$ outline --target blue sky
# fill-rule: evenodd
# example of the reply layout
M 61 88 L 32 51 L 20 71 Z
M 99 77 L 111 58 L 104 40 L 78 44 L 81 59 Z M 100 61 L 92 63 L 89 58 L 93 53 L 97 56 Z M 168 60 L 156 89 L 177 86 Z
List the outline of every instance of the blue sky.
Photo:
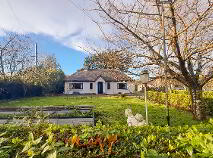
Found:
M 33 35 L 37 42 L 38 48 L 38 55 L 42 53 L 53 54 L 55 55 L 62 69 L 65 73 L 66 74 L 70 74 L 74 73 L 77 69 L 83 68 L 84 58 L 89 55 L 85 52 L 79 51 L 66 46 L 55 40 L 52 37 L 43 35 Z
M 95 47 L 102 42 L 100 39 L 101 33 L 97 26 L 91 19 L 99 20 L 92 12 L 84 12 L 80 9 L 90 9 L 94 7 L 90 0 L 0 0 L 0 36 L 5 36 L 7 32 L 15 32 L 21 34 L 29 34 L 33 36 L 33 40 L 38 43 L 38 49 L 39 53 L 46 53 L 55 54 L 55 55 L 63 70 L 66 74 L 70 74 L 74 72 L 78 69 L 82 68 L 84 59 L 89 53 L 84 50 L 90 50 L 91 47 Z M 110 30 L 110 27 L 106 28 L 106 30 Z

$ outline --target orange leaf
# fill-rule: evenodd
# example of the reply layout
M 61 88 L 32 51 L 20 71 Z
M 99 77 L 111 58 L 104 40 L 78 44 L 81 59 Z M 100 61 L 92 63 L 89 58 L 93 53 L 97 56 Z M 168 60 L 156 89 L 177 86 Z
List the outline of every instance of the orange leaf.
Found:
M 79 137 L 75 135 L 75 136 L 72 137 L 72 144 L 74 145 L 75 144 L 80 145 L 80 138 Z
M 101 152 L 104 152 L 104 144 L 101 139 L 100 137 L 97 137 L 94 143 L 97 144 L 99 144 Z
M 111 154 L 112 150 L 112 146 L 114 142 L 115 143 L 117 140 L 117 135 L 112 134 L 114 135 L 110 135 L 107 137 L 108 143 L 108 154 Z
M 104 143 L 100 143 L 102 142 L 99 143 L 101 152 L 104 152 Z
M 64 141 L 65 144 L 69 142 L 69 139 L 67 138 L 65 138 Z
M 72 137 L 72 144 L 75 144 L 77 139 L 77 136 L 76 135 Z
M 99 144 L 101 141 L 100 137 L 97 137 L 95 141 L 95 144 Z
M 115 143 L 117 140 L 117 135 L 116 135 L 112 134 L 114 135 L 109 135 L 107 138 L 109 143 Z
M 76 143 L 79 147 L 80 145 L 80 137 L 77 137 Z
M 90 138 L 88 142 L 88 145 L 94 145 L 93 138 Z
M 112 142 L 108 144 L 108 154 L 111 154 L 112 150 L 112 148 L 113 142 Z

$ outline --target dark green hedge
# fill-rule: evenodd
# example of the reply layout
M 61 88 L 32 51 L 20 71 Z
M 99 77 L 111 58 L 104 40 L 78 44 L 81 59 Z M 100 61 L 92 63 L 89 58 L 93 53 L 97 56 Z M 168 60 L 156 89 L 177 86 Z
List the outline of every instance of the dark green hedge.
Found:
M 41 86 L 33 84 L 26 84 L 19 80 L 1 80 L 0 78 L 0 100 L 7 99 L 13 99 L 25 97 L 31 97 L 44 95 L 53 94 L 62 94 L 64 90 L 64 84 L 63 79 L 60 79 L 60 80 L 47 85 Z
M 0 83 L 0 100 L 3 99 L 12 99 L 26 97 L 34 96 L 38 96 L 42 95 L 42 87 L 34 85 L 27 85 L 23 83 L 20 81 L 15 81 L 1 80 Z
M 207 157 L 205 158 L 213 157 L 213 120 L 210 120 L 209 123 L 197 125 L 190 127 L 186 126 L 180 127 L 163 127 L 155 126 L 133 127 L 129 127 L 122 125 L 109 126 L 98 124 L 94 127 L 84 126 L 59 126 L 55 125 L 41 124 L 29 127 L 13 125 L 0 125 L 0 158 L 6 158 L 10 157 L 23 158 L 31 157 L 40 158 L 45 158 L 49 155 L 49 158 L 89 158 L 96 157 L 94 158 L 111 157 L 121 158 L 152 157 L 165 157 L 163 158 L 172 157 L 176 158 L 189 157 Z

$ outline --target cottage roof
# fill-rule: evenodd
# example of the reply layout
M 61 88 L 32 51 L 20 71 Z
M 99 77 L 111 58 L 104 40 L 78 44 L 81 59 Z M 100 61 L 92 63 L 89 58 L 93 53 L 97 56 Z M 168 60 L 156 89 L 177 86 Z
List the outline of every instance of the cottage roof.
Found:
M 94 70 L 82 70 L 78 71 L 75 73 L 69 76 L 67 76 L 65 77 L 65 81 L 76 82 L 95 82 L 99 77 L 103 78 L 106 82 L 115 82 L 130 81 L 131 79 L 130 77 L 123 73 L 117 70 L 103 69 L 98 69 Z

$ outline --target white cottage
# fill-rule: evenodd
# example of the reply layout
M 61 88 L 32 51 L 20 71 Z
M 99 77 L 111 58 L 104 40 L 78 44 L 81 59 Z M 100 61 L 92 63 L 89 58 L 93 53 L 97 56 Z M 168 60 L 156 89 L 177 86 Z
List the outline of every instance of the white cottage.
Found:
M 69 76 L 65 76 L 65 88 L 64 93 L 67 94 L 121 94 L 132 93 L 135 89 L 135 87 L 131 80 L 132 79 L 125 74 L 117 70 L 103 69 L 98 69 L 96 70 L 81 70 Z

